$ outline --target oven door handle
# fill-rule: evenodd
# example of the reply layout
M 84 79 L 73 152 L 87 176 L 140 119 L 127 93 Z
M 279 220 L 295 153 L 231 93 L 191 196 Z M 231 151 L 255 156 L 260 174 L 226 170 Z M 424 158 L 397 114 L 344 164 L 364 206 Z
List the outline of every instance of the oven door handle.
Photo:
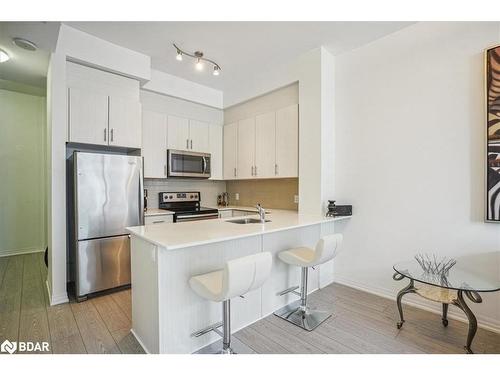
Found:
M 213 216 L 214 218 L 218 218 L 218 213 L 207 213 L 209 214 L 204 214 L 186 215 L 178 215 L 177 214 L 176 219 L 181 219 L 200 218 Z

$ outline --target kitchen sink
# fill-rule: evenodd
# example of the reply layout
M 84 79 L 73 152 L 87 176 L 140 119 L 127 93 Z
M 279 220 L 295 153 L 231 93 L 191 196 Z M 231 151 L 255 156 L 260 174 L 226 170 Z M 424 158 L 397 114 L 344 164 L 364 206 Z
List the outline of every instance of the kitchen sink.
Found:
M 261 223 L 260 219 L 252 218 L 241 218 L 243 219 L 227 220 L 227 222 L 238 224 L 254 224 Z M 269 222 L 272 220 L 265 220 L 265 222 Z

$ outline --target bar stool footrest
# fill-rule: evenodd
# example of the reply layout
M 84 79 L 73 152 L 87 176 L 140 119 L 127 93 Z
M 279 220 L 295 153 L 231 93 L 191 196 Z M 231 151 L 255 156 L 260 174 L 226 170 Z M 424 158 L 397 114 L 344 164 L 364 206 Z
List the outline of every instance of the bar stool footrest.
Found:
M 217 328 L 219 328 L 223 326 L 223 322 L 219 322 L 214 324 L 200 330 L 196 331 L 191 334 L 192 337 L 199 337 L 213 331 L 215 332 L 222 337 L 223 336 L 222 332 Z
M 292 293 L 300 296 L 300 292 L 299 294 L 296 290 L 300 287 L 298 285 L 286 289 L 275 294 L 278 296 L 282 296 L 285 295 L 289 293 Z

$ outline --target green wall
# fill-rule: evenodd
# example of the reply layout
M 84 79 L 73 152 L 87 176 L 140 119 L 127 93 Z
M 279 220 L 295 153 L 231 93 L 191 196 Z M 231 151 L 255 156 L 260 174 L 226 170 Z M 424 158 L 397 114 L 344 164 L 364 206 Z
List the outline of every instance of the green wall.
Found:
M 45 97 L 36 96 L 0 89 L 0 256 L 44 250 L 46 245 L 46 221 L 45 212 L 46 208 L 45 147 L 46 143 L 45 132 Z

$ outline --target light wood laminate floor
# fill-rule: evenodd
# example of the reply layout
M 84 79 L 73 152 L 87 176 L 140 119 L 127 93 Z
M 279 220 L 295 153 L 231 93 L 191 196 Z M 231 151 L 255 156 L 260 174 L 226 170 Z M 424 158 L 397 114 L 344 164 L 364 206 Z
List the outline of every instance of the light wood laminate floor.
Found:
M 405 305 L 405 323 L 401 330 L 396 330 L 397 312 L 395 302 L 338 284 L 333 284 L 310 295 L 310 302 L 319 308 L 333 310 L 334 315 L 313 332 L 307 332 L 272 315 L 234 334 L 235 338 L 247 345 L 256 353 L 462 353 L 467 331 L 467 324 L 450 319 L 448 328 L 442 327 L 440 316 Z M 42 253 L 0 258 L 0 343 L 7 339 L 14 341 L 49 341 L 51 353 L 143 353 L 142 349 L 131 333 L 131 292 L 127 290 L 91 299 L 81 303 L 74 302 L 56 306 L 49 306 L 45 284 L 46 272 Z M 472 349 L 477 353 L 500 353 L 500 335 L 479 328 Z

